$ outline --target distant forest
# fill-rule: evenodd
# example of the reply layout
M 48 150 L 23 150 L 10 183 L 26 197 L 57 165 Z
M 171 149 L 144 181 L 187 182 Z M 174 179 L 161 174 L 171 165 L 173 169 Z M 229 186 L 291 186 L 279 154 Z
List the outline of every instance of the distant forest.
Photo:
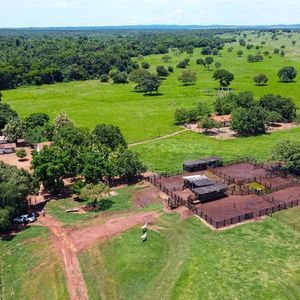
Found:
M 226 40 L 216 36 L 225 32 L 231 32 L 235 29 L 186 30 L 107 30 L 61 30 L 34 30 L 0 30 L 0 90 L 15 88 L 24 85 L 38 85 L 79 80 L 97 79 L 113 70 L 128 74 L 139 66 L 133 61 L 134 57 L 168 53 L 170 48 L 176 48 L 183 51 L 191 47 L 208 47 L 219 50 L 223 48 L 225 42 L 235 41 L 231 39 Z

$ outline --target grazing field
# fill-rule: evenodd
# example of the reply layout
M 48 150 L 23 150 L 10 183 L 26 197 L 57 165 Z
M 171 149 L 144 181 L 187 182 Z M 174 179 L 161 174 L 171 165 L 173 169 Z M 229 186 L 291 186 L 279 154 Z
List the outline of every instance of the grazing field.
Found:
M 219 140 L 193 132 L 185 132 L 176 136 L 166 139 L 132 147 L 132 149 L 138 153 L 141 159 L 151 170 L 159 172 L 172 171 L 176 171 L 181 170 L 183 161 L 196 159 L 207 156 L 221 156 L 225 161 L 234 160 L 247 157 L 254 158 L 261 162 L 271 158 L 271 149 L 278 141 L 286 139 L 292 139 L 299 140 L 300 136 L 300 127 L 292 130 L 273 132 L 275 133 L 254 137 L 240 138 L 229 140 Z
M 33 226 L 20 233 L 11 240 L 0 240 L 0 298 L 4 300 L 13 299 L 47 299 L 51 300 L 56 299 L 68 299 L 68 295 L 62 265 L 54 250 L 48 230 L 41 227 Z
M 299 266 L 300 258 L 300 233 L 297 218 L 300 208 L 298 207 L 274 214 L 272 218 L 268 218 L 263 221 L 250 223 L 221 232 L 210 231 L 197 217 L 192 217 L 183 221 L 175 214 L 162 216 L 148 234 L 148 239 L 144 244 L 140 240 L 140 228 L 135 228 L 105 243 L 101 243 L 86 250 L 79 255 L 81 266 L 88 288 L 90 299 L 217 299 L 298 299 L 300 295 L 299 287 L 300 281 Z
M 74 82 L 51 85 L 46 85 L 39 87 L 24 87 L 3 92 L 3 100 L 11 105 L 22 116 L 26 116 L 33 112 L 44 112 L 50 115 L 52 119 L 60 112 L 67 112 L 79 126 L 92 128 L 99 123 L 110 123 L 120 126 L 126 138 L 129 143 L 146 140 L 180 130 L 173 123 L 173 115 L 176 108 L 181 107 L 191 107 L 201 100 L 212 104 L 219 84 L 212 79 L 213 72 L 215 68 L 213 63 L 211 70 L 207 70 L 202 66 L 196 64 L 196 59 L 202 57 L 199 49 L 195 49 L 194 55 L 189 57 L 191 59 L 190 68 L 196 71 L 198 75 L 198 80 L 195 85 L 183 86 L 178 82 L 177 77 L 181 73 L 181 69 L 176 68 L 177 63 L 187 57 L 186 53 L 176 55 L 171 51 L 171 61 L 167 63 L 162 62 L 162 55 L 145 56 L 143 61 L 149 62 L 151 66 L 150 70 L 154 71 L 157 65 L 174 66 L 174 72 L 163 81 L 160 90 L 160 96 L 144 96 L 143 94 L 134 92 L 134 84 L 123 84 L 101 83 L 97 81 Z M 237 43 L 231 44 L 234 48 L 232 53 L 226 51 L 230 45 L 226 45 L 221 52 L 221 56 L 215 56 L 214 60 L 221 63 L 222 67 L 234 73 L 235 77 L 231 87 L 238 91 L 251 90 L 258 97 L 268 93 L 272 93 L 292 97 L 296 103 L 300 105 L 300 88 L 299 81 L 287 84 L 278 82 L 277 72 L 281 67 L 290 65 L 296 67 L 299 71 L 300 61 L 300 34 L 294 32 L 292 38 L 288 39 L 286 34 L 277 41 L 270 40 L 270 33 L 257 39 L 257 34 L 248 34 L 246 39 L 251 39 L 251 43 L 260 45 L 262 40 L 266 40 L 266 44 L 260 51 L 270 50 L 270 57 L 266 56 L 263 62 L 257 63 L 247 63 L 247 55 L 257 53 L 255 49 L 248 50 L 244 47 L 240 47 Z M 265 73 L 269 78 L 268 86 L 254 86 L 253 77 L 259 73 Z M 273 49 L 285 45 L 286 57 L 273 54 Z M 243 56 L 239 58 L 236 53 L 241 48 L 244 52 Z M 292 40 L 296 40 L 297 44 L 292 47 Z

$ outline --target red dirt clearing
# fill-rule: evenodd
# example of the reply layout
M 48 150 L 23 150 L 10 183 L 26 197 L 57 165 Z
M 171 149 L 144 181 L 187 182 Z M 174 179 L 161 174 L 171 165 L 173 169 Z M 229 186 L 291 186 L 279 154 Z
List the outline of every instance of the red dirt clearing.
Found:
M 77 230 L 73 230 L 69 232 L 69 237 L 71 241 L 72 241 L 76 251 L 80 251 L 93 244 L 101 240 L 106 240 L 127 230 L 133 227 L 138 225 L 142 225 L 147 222 L 149 222 L 161 214 L 157 212 L 143 212 L 141 213 L 132 215 L 125 217 L 120 217 L 112 219 L 103 224 L 97 224 L 81 229 Z
M 267 175 L 268 172 L 265 169 L 261 168 L 255 168 L 252 163 L 242 162 L 244 163 L 239 163 L 230 165 L 226 165 L 221 167 L 215 168 L 215 170 L 222 173 L 227 175 L 228 176 L 241 179 L 245 179 L 263 176 Z
M 71 300 L 78 300 L 76 299 L 84 300 L 88 300 L 88 294 L 86 286 L 81 271 L 80 266 L 75 250 L 74 246 L 72 242 L 69 238 L 66 230 L 60 222 L 50 216 L 39 217 L 39 223 L 49 228 L 52 234 L 53 241 L 56 248 L 61 258 L 63 264 L 64 270 L 66 276 L 69 295 Z
M 154 187 L 150 186 L 145 188 L 140 191 L 136 192 L 134 198 L 135 207 L 143 208 L 144 207 L 151 203 L 154 203 L 159 201 L 159 193 L 157 189 Z
M 300 200 L 300 185 L 293 187 L 282 190 L 268 194 L 266 197 L 269 199 L 275 198 L 274 199 L 281 202 L 288 203 L 292 201 L 295 201 Z
M 225 219 L 229 219 L 232 218 L 249 213 L 254 212 L 254 217 L 258 217 L 258 212 L 260 210 L 272 207 L 271 203 L 256 195 L 249 195 L 245 196 L 231 196 L 220 199 L 202 204 L 197 204 L 196 207 L 198 208 L 210 217 L 216 221 L 221 221 Z
M 64 271 L 66 276 L 68 289 L 71 300 L 88 300 L 88 292 L 81 271 L 79 262 L 77 256 L 77 252 L 82 250 L 87 247 L 92 245 L 101 240 L 106 240 L 127 230 L 135 226 L 150 222 L 161 214 L 157 212 L 141 212 L 141 213 L 130 215 L 126 217 L 119 217 L 111 219 L 105 223 L 95 224 L 82 229 L 67 229 L 63 227 L 63 224 L 51 216 L 39 217 L 37 224 L 40 224 L 49 228 L 52 234 L 54 244 L 61 258 L 64 267 Z

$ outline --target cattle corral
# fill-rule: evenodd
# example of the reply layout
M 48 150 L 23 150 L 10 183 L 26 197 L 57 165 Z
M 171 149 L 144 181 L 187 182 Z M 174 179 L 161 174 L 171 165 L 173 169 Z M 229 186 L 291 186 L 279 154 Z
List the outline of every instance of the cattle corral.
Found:
M 255 219 L 267 215 L 272 215 L 274 212 L 291 207 L 298 206 L 300 201 L 300 185 L 299 180 L 289 174 L 283 173 L 278 171 L 277 165 L 258 164 L 248 161 L 231 163 L 216 167 L 207 166 L 206 170 L 201 170 L 192 173 L 184 172 L 166 175 L 154 175 L 144 178 L 168 195 L 168 204 L 171 209 L 184 205 L 211 225 L 216 228 L 221 228 L 251 219 Z M 204 178 L 205 182 L 209 181 L 216 186 L 223 185 L 228 186 L 216 197 L 208 197 L 201 199 L 192 186 L 187 186 L 186 181 L 189 177 L 193 180 L 198 178 Z M 205 186 L 204 191 L 210 192 Z

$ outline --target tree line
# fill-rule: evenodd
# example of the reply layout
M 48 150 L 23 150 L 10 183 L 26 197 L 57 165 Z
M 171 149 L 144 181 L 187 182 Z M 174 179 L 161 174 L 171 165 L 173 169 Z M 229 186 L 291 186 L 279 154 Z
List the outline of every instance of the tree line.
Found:
M 122 74 L 128 74 L 138 67 L 132 58 L 154 54 L 163 54 L 168 53 L 170 48 L 174 48 L 191 53 L 194 47 L 207 47 L 211 49 L 221 49 L 227 40 L 215 36 L 216 32 L 212 30 L 190 31 L 163 31 L 159 32 L 151 31 L 107 31 L 99 32 L 85 31 L 75 32 L 69 31 L 53 32 L 15 31 L 7 33 L 0 32 L 0 90 L 15 88 L 22 85 L 32 85 L 51 84 L 57 82 L 105 78 L 111 70 L 116 70 L 121 81 Z

